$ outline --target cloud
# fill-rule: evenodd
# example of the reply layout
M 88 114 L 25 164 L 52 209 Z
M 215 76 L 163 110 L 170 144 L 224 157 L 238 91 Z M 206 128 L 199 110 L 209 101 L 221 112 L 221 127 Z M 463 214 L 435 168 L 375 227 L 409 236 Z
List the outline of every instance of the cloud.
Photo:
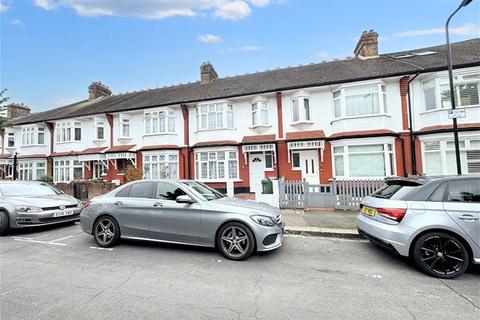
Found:
M 222 40 L 220 36 L 211 34 L 205 34 L 198 36 L 197 39 L 202 42 L 210 43 L 214 43 L 221 42 Z
M 77 102 L 84 100 L 84 98 L 78 97 L 66 97 L 68 98 L 63 97 L 59 97 L 54 100 L 54 106 L 57 107 L 65 106 Z
M 330 52 L 322 51 L 318 53 L 315 56 L 316 59 L 322 59 L 322 60 L 326 59 L 331 56 Z
M 445 29 L 442 27 L 438 28 L 424 29 L 411 30 L 400 32 L 394 34 L 395 37 L 415 37 L 432 35 L 441 34 L 445 34 Z M 472 36 L 480 36 L 480 30 L 479 25 L 471 23 L 466 23 L 462 26 L 449 29 L 449 33 L 453 35 Z
M 9 8 L 9 7 L 5 2 L 1 1 L 0 2 L 0 12 L 4 12 L 8 10 Z
M 35 5 L 46 10 L 50 10 L 61 7 L 73 9 L 78 15 L 94 17 L 99 16 L 113 16 L 132 17 L 151 20 L 156 19 L 162 19 L 175 16 L 195 17 L 196 16 L 205 16 L 205 14 L 212 14 L 220 19 L 235 20 L 244 19 L 250 15 L 252 11 L 252 7 L 265 7 L 273 2 L 269 0 L 137 0 L 133 1 L 123 0 L 34 0 Z
M 11 25 L 18 26 L 22 25 L 23 24 L 22 20 L 18 19 L 14 19 L 10 21 Z
M 246 46 L 234 47 L 218 50 L 219 53 L 229 52 L 240 51 L 257 51 L 262 50 L 262 47 L 253 45 L 244 45 Z
M 34 0 L 34 5 L 38 7 L 42 8 L 46 10 L 52 10 L 56 7 L 55 6 L 51 0 Z

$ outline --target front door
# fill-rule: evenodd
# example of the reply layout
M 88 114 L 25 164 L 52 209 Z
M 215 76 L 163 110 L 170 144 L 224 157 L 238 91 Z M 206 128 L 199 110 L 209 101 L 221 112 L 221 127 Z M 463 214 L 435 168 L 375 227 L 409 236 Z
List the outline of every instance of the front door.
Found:
M 319 167 L 318 150 L 304 150 L 300 152 L 300 166 L 302 173 L 302 178 L 306 180 L 308 183 L 315 184 L 319 184 Z
M 188 204 L 175 202 L 178 196 L 187 194 L 183 190 L 174 184 L 166 182 L 158 182 L 155 197 L 156 199 L 152 209 L 150 212 L 148 220 L 150 238 L 167 241 L 195 244 L 199 242 L 199 238 L 201 218 L 200 204 L 196 203 Z
M 249 160 L 250 182 L 250 192 L 261 193 L 262 191 L 262 186 L 261 182 L 265 177 L 265 158 L 263 153 L 253 153 L 249 155 Z

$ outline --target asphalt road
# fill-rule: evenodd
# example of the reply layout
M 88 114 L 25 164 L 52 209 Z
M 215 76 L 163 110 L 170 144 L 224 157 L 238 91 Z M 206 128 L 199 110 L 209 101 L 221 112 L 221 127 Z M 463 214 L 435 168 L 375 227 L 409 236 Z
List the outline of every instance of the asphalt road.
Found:
M 20 232 L 0 239 L 1 287 L 1 305 L 0 316 L 1 320 L 42 319 L 259 319 L 444 319 L 480 319 L 480 268 L 476 267 L 456 280 L 443 281 L 426 276 L 414 269 L 407 261 L 393 256 L 364 241 L 292 236 L 285 239 L 284 247 L 274 252 L 257 255 L 244 262 L 234 262 L 226 260 L 214 250 L 190 247 L 139 242 L 125 242 L 110 250 L 97 248 L 92 237 L 81 232 L 78 224 L 54 228 L 43 228 L 28 232 Z

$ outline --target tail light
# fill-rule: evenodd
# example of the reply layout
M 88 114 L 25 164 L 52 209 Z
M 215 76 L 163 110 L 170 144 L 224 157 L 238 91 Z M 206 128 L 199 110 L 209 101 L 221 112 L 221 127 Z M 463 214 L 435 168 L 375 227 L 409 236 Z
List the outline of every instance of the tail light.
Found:
M 377 208 L 377 213 L 386 218 L 399 222 L 403 219 L 406 213 L 407 209 L 397 208 Z

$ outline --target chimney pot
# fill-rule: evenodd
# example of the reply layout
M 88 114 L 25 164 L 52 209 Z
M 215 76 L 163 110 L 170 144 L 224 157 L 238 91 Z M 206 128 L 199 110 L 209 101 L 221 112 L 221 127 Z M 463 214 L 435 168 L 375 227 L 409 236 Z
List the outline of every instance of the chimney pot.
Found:
M 378 33 L 371 29 L 368 31 L 364 31 L 361 36 L 358 42 L 354 51 L 355 57 L 362 59 L 374 58 L 378 57 Z
M 209 83 L 217 79 L 218 79 L 218 75 L 213 66 L 209 61 L 207 61 L 203 63 L 200 68 L 201 74 L 201 83 Z
M 112 93 L 110 89 L 99 81 L 95 81 L 97 82 L 92 82 L 92 83 L 88 88 L 89 96 L 89 100 L 92 100 L 101 97 L 111 96 Z

